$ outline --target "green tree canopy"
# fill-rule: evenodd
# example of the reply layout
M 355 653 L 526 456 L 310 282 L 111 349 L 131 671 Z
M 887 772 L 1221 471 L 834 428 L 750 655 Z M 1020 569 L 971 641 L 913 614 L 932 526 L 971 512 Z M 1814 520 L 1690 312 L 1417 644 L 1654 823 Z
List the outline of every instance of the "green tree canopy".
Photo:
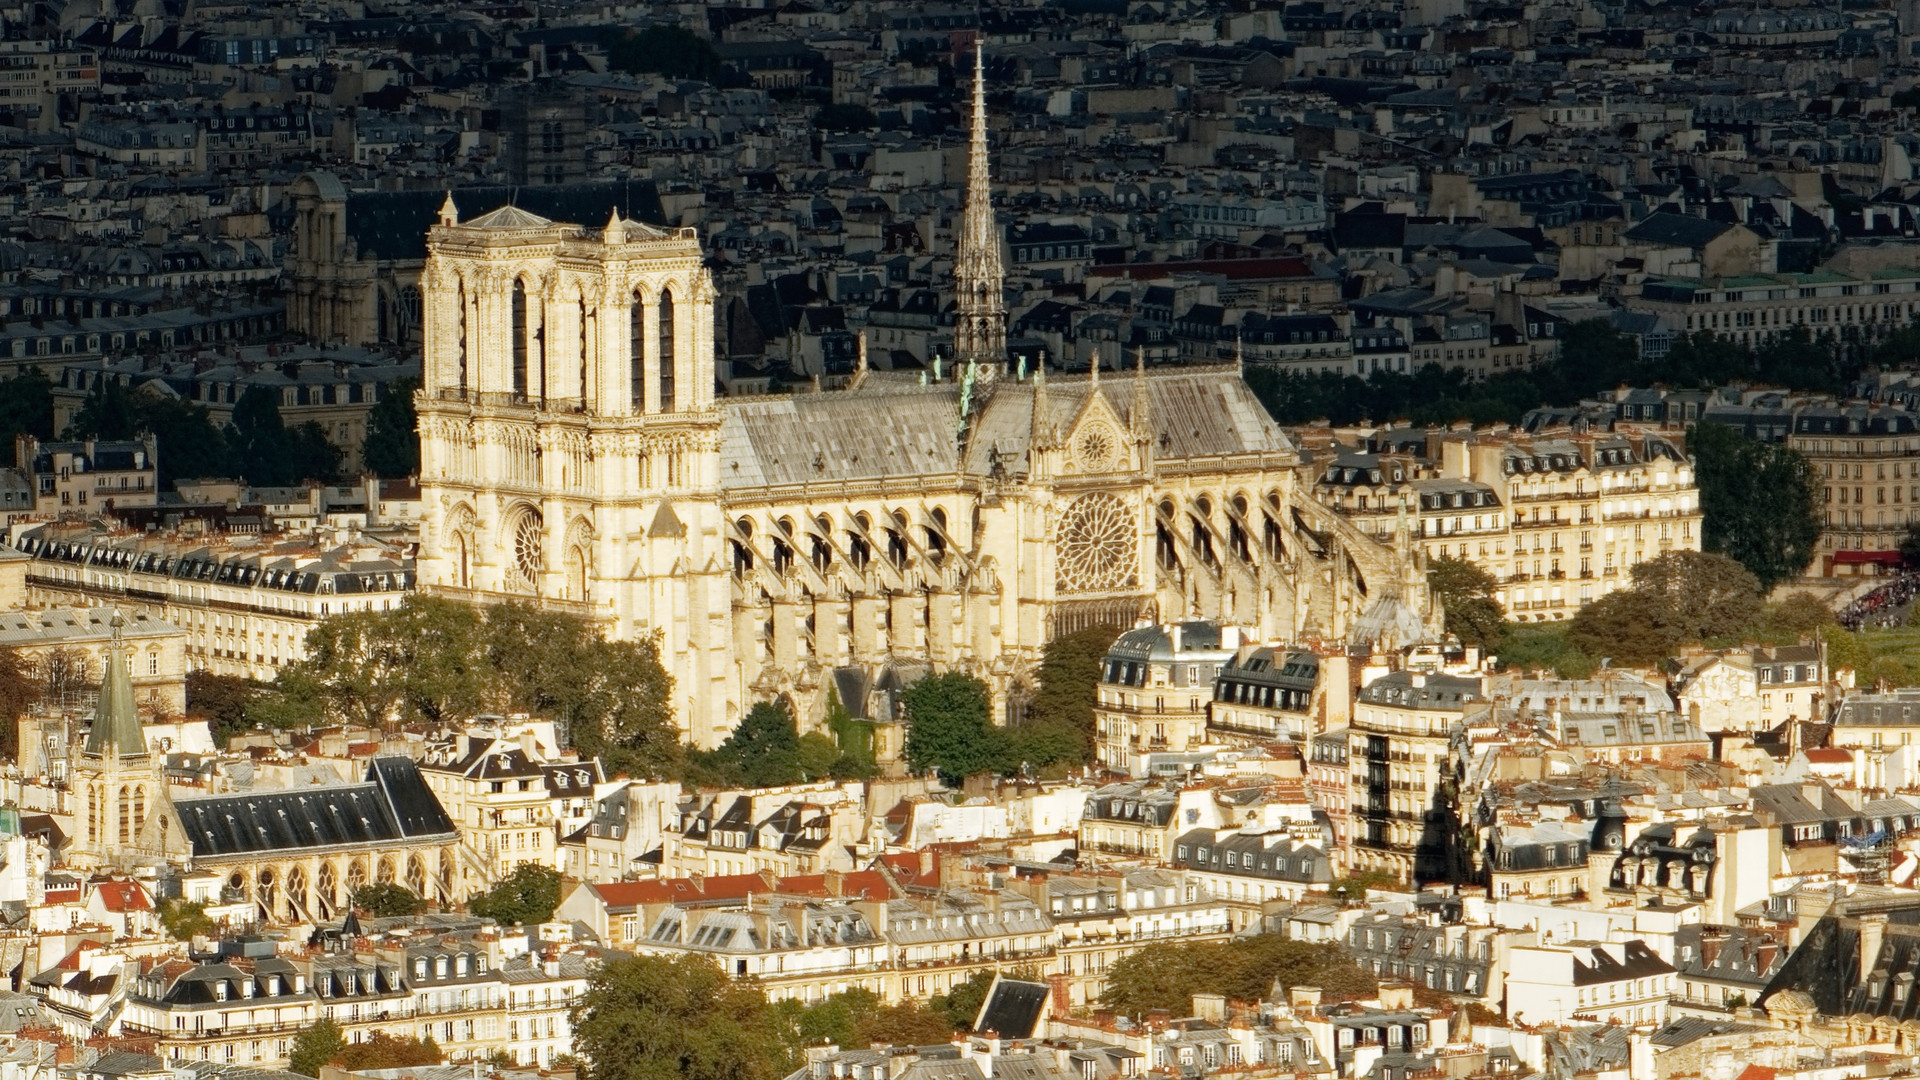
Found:
M 1566 639 L 1587 656 L 1625 666 L 1650 667 L 1660 664 L 1683 644 L 1720 640 L 1740 640 L 1754 634 L 1763 610 L 1755 577 L 1736 561 L 1720 555 L 1678 549 L 1634 566 L 1632 585 L 1590 602 L 1572 619 Z
M 1447 630 L 1464 644 L 1478 646 L 1484 650 L 1498 650 L 1506 634 L 1505 611 L 1496 598 L 1499 585 L 1494 576 L 1467 558 L 1441 557 L 1429 562 L 1428 579 L 1430 590 L 1442 603 Z
M 483 713 L 528 713 L 552 718 L 570 744 L 586 755 L 599 757 L 611 772 L 658 776 L 678 775 L 682 749 L 670 716 L 671 683 L 653 640 L 607 641 L 594 624 L 579 616 L 516 604 L 493 605 L 482 611 L 454 600 L 413 594 L 392 610 L 354 612 L 325 618 L 307 634 L 307 658 L 282 670 L 273 692 L 249 707 L 249 719 L 278 728 L 318 723 L 458 722 Z
M 107 379 L 91 387 L 63 433 L 66 439 L 128 440 L 147 434 L 154 435 L 159 487 L 170 488 L 179 480 L 221 475 L 229 463 L 225 437 L 212 421 L 206 406 L 139 387 L 131 388 Z
M 422 899 L 405 886 L 395 882 L 378 882 L 361 886 L 353 891 L 350 900 L 354 907 L 366 911 L 371 917 L 395 917 L 416 915 L 425 911 L 426 905 Z
M 709 753 L 696 755 L 695 763 L 708 773 L 710 782 L 724 786 L 776 786 L 800 782 L 804 777 L 801 759 L 801 737 L 789 702 L 783 698 L 773 701 L 755 703 L 721 745 Z
M 417 380 L 402 380 L 381 389 L 379 399 L 369 411 L 366 434 L 362 446 L 362 461 L 365 468 L 381 478 L 396 479 L 418 475 L 420 454 L 414 393 L 419 389 Z
M 1084 763 L 1092 758 L 1095 741 L 1093 705 L 1105 655 L 1117 636 L 1117 629 L 1106 627 L 1095 627 L 1056 637 L 1046 645 L 1036 671 L 1037 687 L 1027 707 L 1025 722 L 1011 731 L 1009 752 L 1012 764 L 1024 764 L 1037 769 Z
M 0 381 L 0 465 L 19 466 L 24 464 L 15 460 L 15 439 L 21 435 L 29 435 L 44 441 L 53 437 L 53 411 L 50 379 L 35 368 Z
M 247 710 L 267 691 L 263 685 L 240 676 L 218 674 L 206 669 L 197 668 L 188 671 L 185 681 L 186 711 L 188 716 L 207 720 L 215 745 L 224 746 L 228 739 L 252 726 Z
M 588 1062 L 587 1080 L 779 1080 L 791 1063 L 778 1035 L 779 1026 L 762 990 L 755 982 L 729 979 L 711 960 L 701 955 L 640 956 L 611 959 L 594 973 L 573 1015 L 575 1049 Z
M 19 651 L 12 647 L 0 647 L 0 753 L 10 760 L 18 759 L 17 720 L 31 710 L 41 699 L 41 686 L 32 663 Z
M 967 777 L 978 773 L 1000 771 L 1007 766 L 1008 740 L 1005 732 L 990 722 L 989 691 L 984 681 L 962 672 L 948 672 L 925 677 L 901 695 L 907 722 L 905 753 L 909 768 L 919 772 L 935 770 L 946 785 L 957 786 Z
M 1811 560 L 1822 525 L 1822 500 L 1817 476 L 1809 461 L 1790 447 L 1749 440 L 1729 426 L 1703 422 L 1690 429 L 1689 450 L 1695 464 L 1703 517 L 1703 548 L 1733 557 L 1751 571 L 1763 591 L 1802 572 Z
M 676 79 L 695 79 L 711 83 L 720 83 L 722 72 L 720 58 L 711 43 L 681 26 L 652 26 L 636 31 L 629 30 L 615 37 L 608 46 L 608 63 L 613 70 L 630 73 L 653 73 Z
M 445 1056 L 431 1036 L 424 1039 L 410 1035 L 397 1036 L 376 1029 L 365 1041 L 346 1043 L 335 1057 L 328 1063 L 351 1072 L 419 1067 L 444 1063 Z
M 212 935 L 218 927 L 206 913 L 204 904 L 175 897 L 164 901 L 160 906 L 158 916 L 164 929 L 177 941 L 189 941 L 196 936 Z
M 472 899 L 467 906 L 473 915 L 491 919 L 504 926 L 521 925 L 530 926 L 548 921 L 559 903 L 561 876 L 557 870 L 530 862 L 523 863 L 490 889 Z
M 1138 1015 L 1154 1009 L 1175 1010 L 1177 1015 L 1190 1008 L 1195 993 L 1222 993 L 1232 1000 L 1259 1000 L 1278 986 L 1282 989 L 1297 985 L 1315 985 L 1332 998 L 1370 995 L 1377 990 L 1376 979 L 1349 960 L 1338 946 L 1312 943 L 1265 934 L 1226 942 L 1182 943 L 1153 943 L 1124 955 L 1109 968 L 1103 1004 L 1121 1014 Z
M 290 1071 L 311 1077 L 318 1077 L 322 1068 L 335 1060 L 346 1046 L 341 1030 L 333 1020 L 324 1018 L 300 1031 L 293 1039 L 290 1054 Z
M 1910 523 L 1900 541 L 1898 549 L 1904 563 L 1909 567 L 1920 567 L 1920 519 Z

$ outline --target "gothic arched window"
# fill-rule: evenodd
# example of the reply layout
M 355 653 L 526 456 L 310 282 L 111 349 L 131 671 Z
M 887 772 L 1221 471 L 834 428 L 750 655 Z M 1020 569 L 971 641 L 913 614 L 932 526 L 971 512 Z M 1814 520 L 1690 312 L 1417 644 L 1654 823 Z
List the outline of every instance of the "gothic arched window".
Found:
M 630 381 L 631 409 L 636 413 L 644 412 L 646 342 L 645 337 L 645 305 L 643 297 L 636 290 L 630 308 Z
M 528 321 L 528 301 L 523 280 L 514 279 L 511 295 L 511 335 L 513 394 L 523 399 L 529 396 L 530 389 Z
M 674 300 L 670 291 L 663 290 L 658 306 L 658 342 L 657 361 L 659 368 L 660 408 L 664 411 L 673 411 L 676 407 L 674 399 L 674 376 L 676 356 Z

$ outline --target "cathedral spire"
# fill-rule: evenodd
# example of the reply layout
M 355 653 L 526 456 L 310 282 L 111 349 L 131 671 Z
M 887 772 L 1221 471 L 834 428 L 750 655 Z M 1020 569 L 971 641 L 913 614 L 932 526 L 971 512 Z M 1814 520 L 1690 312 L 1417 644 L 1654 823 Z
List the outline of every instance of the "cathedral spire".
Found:
M 991 201 L 990 159 L 988 154 L 983 45 L 976 44 L 972 121 L 967 188 L 954 265 L 956 299 L 955 360 L 984 362 L 989 373 L 1002 369 L 1006 355 L 1004 290 L 999 233 Z
M 1144 349 L 1136 347 L 1136 366 L 1133 384 L 1133 397 L 1129 420 L 1136 434 L 1144 438 L 1149 432 L 1149 402 Z

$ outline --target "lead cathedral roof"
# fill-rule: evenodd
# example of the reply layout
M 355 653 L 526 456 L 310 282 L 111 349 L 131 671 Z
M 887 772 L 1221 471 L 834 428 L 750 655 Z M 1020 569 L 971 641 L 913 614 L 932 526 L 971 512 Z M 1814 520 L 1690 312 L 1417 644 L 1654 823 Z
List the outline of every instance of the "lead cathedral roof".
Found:
M 978 387 L 963 446 L 959 412 L 961 391 L 957 381 L 924 387 L 879 383 L 853 390 L 723 401 L 721 486 L 730 490 L 795 484 L 992 473 L 996 462 L 1009 475 L 1025 475 L 1034 415 L 1035 383 L 1004 378 Z M 1157 459 L 1164 464 L 1190 458 L 1290 453 L 1294 448 L 1237 373 L 1214 368 L 1147 373 L 1148 409 Z M 1064 436 L 1095 388 L 1090 379 L 1050 380 L 1046 394 L 1055 431 Z M 1129 418 L 1135 375 L 1108 376 L 1098 387 L 1115 417 Z

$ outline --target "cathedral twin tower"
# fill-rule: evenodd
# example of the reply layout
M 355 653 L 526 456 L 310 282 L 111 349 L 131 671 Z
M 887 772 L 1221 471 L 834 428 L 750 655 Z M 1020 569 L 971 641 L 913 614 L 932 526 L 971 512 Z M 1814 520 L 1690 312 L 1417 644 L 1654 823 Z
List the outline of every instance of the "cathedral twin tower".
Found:
M 418 401 L 425 525 L 420 561 L 422 582 L 432 591 L 479 600 L 522 598 L 579 611 L 621 637 L 656 634 L 675 680 L 680 725 L 696 741 L 711 744 L 732 728 L 746 689 L 734 660 L 732 553 L 721 543 L 721 413 L 714 400 L 714 290 L 695 228 L 665 230 L 615 215 L 601 230 L 554 222 L 510 205 L 462 221 L 451 194 L 429 236 L 423 279 L 424 387 Z M 970 178 L 956 269 L 959 358 L 1004 364 L 1005 320 L 999 239 L 991 205 L 980 59 L 976 58 Z

